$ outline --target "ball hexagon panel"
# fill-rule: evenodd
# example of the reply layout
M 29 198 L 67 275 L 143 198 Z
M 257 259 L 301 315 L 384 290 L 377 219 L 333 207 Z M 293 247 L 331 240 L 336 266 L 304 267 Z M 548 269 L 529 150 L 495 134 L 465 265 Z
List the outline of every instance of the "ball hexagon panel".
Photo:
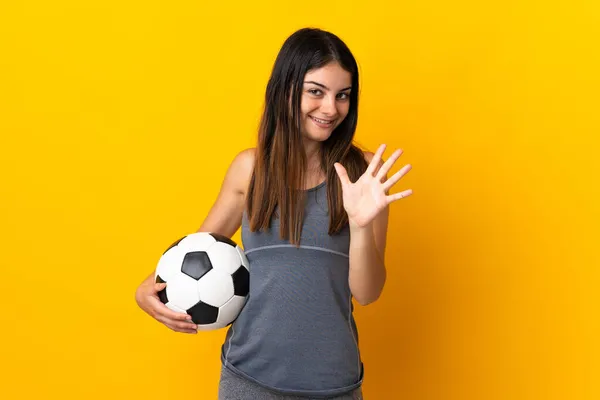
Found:
M 167 308 L 171 309 L 173 311 L 181 313 L 186 313 L 186 310 L 184 310 L 178 307 L 171 302 L 168 302 L 165 304 Z
M 182 264 L 181 268 L 181 272 L 190 277 L 196 280 L 198 280 L 207 273 L 213 268 L 211 262 L 207 253 L 203 251 L 193 251 L 185 254 Z
M 207 234 L 198 233 L 194 233 L 186 236 L 179 241 L 177 247 L 182 248 L 191 249 L 191 251 L 204 250 L 204 251 L 218 241 L 212 236 Z
M 247 298 L 245 297 L 234 295 L 228 302 L 219 308 L 219 314 L 217 322 L 229 324 L 237 316 L 247 300 Z
M 198 282 L 198 289 L 199 297 L 201 301 L 216 307 L 219 307 L 228 302 L 234 294 L 234 283 L 231 275 L 215 269 L 213 269 L 205 275 Z
M 242 264 L 248 271 L 249 269 L 249 262 L 247 258 L 243 249 L 238 246 L 236 246 L 236 250 L 238 253 L 242 262 Z
M 167 281 L 166 288 L 167 300 L 183 310 L 188 310 L 193 306 L 200 301 L 197 287 L 198 281 L 184 274 L 180 273 Z
M 208 249 L 207 252 L 214 269 L 219 269 L 224 272 L 232 275 L 242 263 L 237 250 L 228 244 L 221 242 L 217 242 Z
M 173 277 L 180 274 L 180 267 L 183 261 L 185 254 L 186 253 L 177 247 L 173 247 L 162 256 L 159 261 L 157 265 L 155 277 L 160 276 L 162 280 L 167 282 Z

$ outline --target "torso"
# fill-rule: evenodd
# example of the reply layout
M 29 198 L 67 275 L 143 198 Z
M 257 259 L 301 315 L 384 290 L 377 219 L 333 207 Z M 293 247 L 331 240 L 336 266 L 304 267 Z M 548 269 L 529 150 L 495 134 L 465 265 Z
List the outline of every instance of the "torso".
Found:
M 353 316 L 352 298 L 348 283 L 349 232 L 347 228 L 332 236 L 328 235 L 329 215 L 327 200 L 327 182 L 315 180 L 307 181 L 305 217 L 299 249 L 279 237 L 279 222 L 275 216 L 268 232 L 250 232 L 245 212 L 242 223 L 242 243 L 250 264 L 250 293 L 245 307 L 228 331 L 222 350 L 222 360 L 225 367 L 247 380 L 283 394 L 307 396 L 336 396 L 357 389 L 362 383 L 362 364 L 358 346 L 358 334 Z

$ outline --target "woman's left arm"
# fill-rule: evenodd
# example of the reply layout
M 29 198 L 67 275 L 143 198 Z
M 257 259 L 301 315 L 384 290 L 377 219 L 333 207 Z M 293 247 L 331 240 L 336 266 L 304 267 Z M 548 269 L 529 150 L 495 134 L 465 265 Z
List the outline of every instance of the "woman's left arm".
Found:
M 386 279 L 386 269 L 384 264 L 389 211 L 389 204 L 412 194 L 412 189 L 389 195 L 389 189 L 413 167 L 409 163 L 387 180 L 387 173 L 403 152 L 397 149 L 386 162 L 382 164 L 382 156 L 386 146 L 382 144 L 375 154 L 366 152 L 364 157 L 369 165 L 366 171 L 356 182 L 352 183 L 349 179 L 345 168 L 338 163 L 334 165 L 341 182 L 343 194 L 344 208 L 348 214 L 350 230 L 349 273 L 349 284 L 353 297 L 362 305 L 367 305 L 378 299 L 383 289 Z
M 377 300 L 382 292 L 386 279 L 386 269 L 384 264 L 389 208 L 384 208 L 373 221 L 364 227 L 354 226 L 350 226 L 349 275 L 349 285 L 353 296 L 359 304 L 365 306 Z

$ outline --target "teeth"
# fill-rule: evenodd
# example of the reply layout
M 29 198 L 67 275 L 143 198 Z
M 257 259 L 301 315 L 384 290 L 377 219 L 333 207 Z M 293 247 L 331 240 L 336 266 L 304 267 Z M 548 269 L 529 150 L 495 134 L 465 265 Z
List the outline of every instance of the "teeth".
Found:
M 329 124 L 333 121 L 329 121 L 318 119 L 314 117 L 312 117 L 315 121 L 323 124 Z

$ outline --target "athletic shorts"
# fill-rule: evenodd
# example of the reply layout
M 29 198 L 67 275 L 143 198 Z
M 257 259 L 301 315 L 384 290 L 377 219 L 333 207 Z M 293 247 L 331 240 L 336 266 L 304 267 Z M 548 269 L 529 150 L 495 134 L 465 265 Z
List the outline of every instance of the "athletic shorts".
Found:
M 218 400 L 321 400 L 324 398 L 318 398 L 284 395 L 265 388 L 255 383 L 238 376 L 224 366 L 222 366 L 218 394 Z M 362 391 L 360 387 L 346 394 L 327 398 L 330 400 L 363 400 Z

